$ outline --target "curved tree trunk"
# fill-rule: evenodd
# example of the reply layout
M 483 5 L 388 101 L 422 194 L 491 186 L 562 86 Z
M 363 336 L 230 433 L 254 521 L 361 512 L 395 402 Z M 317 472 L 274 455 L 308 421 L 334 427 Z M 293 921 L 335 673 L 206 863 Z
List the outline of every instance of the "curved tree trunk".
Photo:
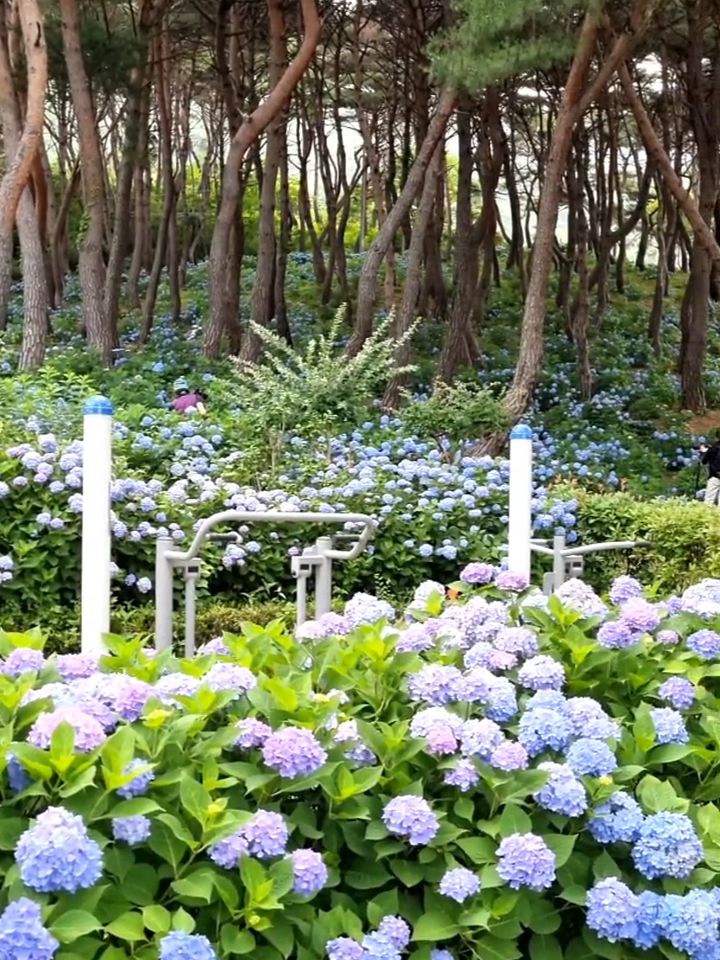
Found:
M 321 25 L 315 0 L 301 0 L 304 34 L 300 48 L 278 83 L 251 115 L 245 119 L 233 137 L 223 171 L 221 201 L 213 234 L 210 256 L 210 310 L 204 333 L 203 348 L 204 355 L 216 359 L 220 353 L 223 335 L 228 326 L 224 308 L 227 301 L 225 291 L 232 269 L 231 236 L 235 219 L 240 188 L 238 173 L 241 163 L 250 148 L 281 110 L 305 72 L 315 52 L 321 36 Z M 277 0 L 268 0 L 268 5 L 277 4 Z

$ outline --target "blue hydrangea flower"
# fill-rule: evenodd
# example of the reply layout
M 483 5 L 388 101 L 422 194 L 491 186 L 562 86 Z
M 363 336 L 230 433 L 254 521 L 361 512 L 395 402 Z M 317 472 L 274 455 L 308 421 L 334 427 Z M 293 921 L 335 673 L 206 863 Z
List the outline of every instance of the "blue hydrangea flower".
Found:
M 125 774 L 131 774 L 133 771 L 145 769 L 136 775 L 127 783 L 118 788 L 116 792 L 120 796 L 125 799 L 129 799 L 145 795 L 149 788 L 150 783 L 155 779 L 155 775 L 152 769 L 147 769 L 150 765 L 145 761 L 135 758 L 128 766 L 125 770 Z
M 597 841 L 604 844 L 619 842 L 631 843 L 637 840 L 640 828 L 646 819 L 640 806 L 635 799 L 622 791 L 617 791 L 607 802 L 600 805 L 593 811 L 593 816 L 588 823 L 588 830 Z
M 24 897 L 22 897 L 8 905 L 0 917 L 0 956 L 5 960 L 52 960 L 59 947 L 59 942 L 43 925 L 40 905 Z
M 136 816 L 116 818 L 112 819 L 112 828 L 113 836 L 116 841 L 123 841 L 132 846 L 146 842 L 150 836 L 152 827 L 152 823 L 148 817 L 141 815 Z
M 572 735 L 572 731 L 569 721 L 561 714 L 553 710 L 539 708 L 526 711 L 520 719 L 518 730 L 518 741 L 525 749 L 530 757 L 534 757 L 548 749 L 560 752 L 565 750 Z
M 503 839 L 497 850 L 498 861 L 497 868 L 499 877 L 515 890 L 525 887 L 532 890 L 540 891 L 551 887 L 555 879 L 555 856 L 542 838 L 531 833 L 513 834 Z
M 189 934 L 182 931 L 172 931 L 160 940 L 159 960 L 218 960 L 217 955 L 209 940 L 205 936 L 197 934 Z
M 630 939 L 633 944 L 643 950 L 648 950 L 657 945 L 663 934 L 662 920 L 665 898 L 650 891 L 643 891 L 638 897 L 638 907 L 636 923 L 636 928 Z
M 362 946 L 356 941 L 348 937 L 343 936 L 330 940 L 326 945 L 326 952 L 329 960 L 363 960 L 364 956 L 364 952 Z
M 580 816 L 588 809 L 588 800 L 584 786 L 569 766 L 550 762 L 538 764 L 538 769 L 549 773 L 549 779 L 533 796 L 536 802 L 543 808 L 552 812 L 570 816 Z
M 304 896 L 310 896 L 322 889 L 328 880 L 328 870 L 321 855 L 315 851 L 307 849 L 297 849 L 290 856 L 294 874 L 294 892 Z
M 436 949 L 431 950 L 430 960 L 455 960 L 455 956 L 449 951 L 445 949 Z
M 610 775 L 617 767 L 617 761 L 612 751 L 604 741 L 587 738 L 580 738 L 572 743 L 566 752 L 566 761 L 568 765 L 576 773 L 582 776 L 588 776 L 601 777 Z
M 50 807 L 37 817 L 34 825 L 22 834 L 16 847 L 15 858 L 20 870 L 21 879 L 27 887 L 40 893 L 48 893 L 64 891 L 71 893 L 94 886 L 102 874 L 102 852 L 98 844 L 88 836 L 83 820 L 60 807 Z
M 460 903 L 475 895 L 480 889 L 480 881 L 476 874 L 463 867 L 448 869 L 441 880 L 439 888 L 440 893 Z
M 632 939 L 636 934 L 639 906 L 637 897 L 624 883 L 611 876 L 598 882 L 588 891 L 586 906 L 586 921 L 589 928 L 594 931 L 602 938 L 613 943 L 623 939 Z
M 518 673 L 518 681 L 528 689 L 537 690 L 561 690 L 565 681 L 565 671 L 563 665 L 549 656 L 543 655 L 538 655 L 527 660 Z
M 263 759 L 267 766 L 277 771 L 281 777 L 290 779 L 309 775 L 319 770 L 326 762 L 327 754 L 311 731 L 300 727 L 284 727 L 272 733 L 266 740 L 262 748 Z
M 407 947 L 410 941 L 411 933 L 410 928 L 406 922 L 400 917 L 392 915 L 388 915 L 383 918 L 378 926 L 378 933 L 384 936 L 391 941 L 396 948 L 401 951 Z
M 386 936 L 378 932 L 368 933 L 363 939 L 362 944 L 364 960 L 400 960 L 401 953 L 392 941 Z
M 257 685 L 257 679 L 249 669 L 232 663 L 220 662 L 214 664 L 203 677 L 203 682 L 209 686 L 214 692 L 234 690 L 237 697 L 246 693 Z
M 12 753 L 8 752 L 6 756 L 8 781 L 11 789 L 14 794 L 20 793 L 32 784 L 32 780 L 30 776 L 22 765 Z
M 609 649 L 623 649 L 631 646 L 640 640 L 640 635 L 626 622 L 622 620 L 613 620 L 603 623 L 597 631 L 597 640 L 600 645 Z
M 407 679 L 409 693 L 414 700 L 423 700 L 436 706 L 442 706 L 456 701 L 462 698 L 463 678 L 459 670 L 455 667 L 438 664 L 429 664 L 416 673 L 409 675 Z
M 461 735 L 461 751 L 464 756 L 477 757 L 488 760 L 493 750 L 503 742 L 505 738 L 503 733 L 499 726 L 491 720 L 485 719 L 470 719 L 463 724 Z
M 232 870 L 236 869 L 242 857 L 248 855 L 248 844 L 242 829 L 230 836 L 215 843 L 208 850 L 208 855 L 213 862 L 225 869 Z
M 688 636 L 686 642 L 688 648 L 698 656 L 706 660 L 711 660 L 716 658 L 720 652 L 720 634 L 710 629 L 701 629 Z
M 253 717 L 242 719 L 235 724 L 238 731 L 238 735 L 234 745 L 240 749 L 250 749 L 263 746 L 266 741 L 272 732 L 272 730 L 269 725 Z
M 718 924 L 720 920 L 720 906 L 710 890 L 694 889 L 683 896 L 669 895 L 665 897 L 660 909 L 660 924 L 663 936 L 677 949 L 687 953 L 694 958 L 708 958 L 717 956 L 720 943 L 718 932 Z
M 685 814 L 666 812 L 661 812 L 648 817 L 639 829 L 637 840 L 632 849 L 632 859 L 639 872 L 648 879 L 667 877 L 686 879 L 703 859 L 703 848 L 692 823 Z
M 406 836 L 411 845 L 424 845 L 430 842 L 438 832 L 439 824 L 437 819 L 430 806 L 424 798 L 413 795 L 401 795 L 390 800 L 385 806 L 382 817 L 385 826 L 392 833 L 402 836 Z
M 471 759 L 462 758 L 456 763 L 455 767 L 446 770 L 444 774 L 444 782 L 449 785 L 458 787 L 462 792 L 466 792 L 478 783 L 479 777 L 478 772 Z
M 670 702 L 673 707 L 679 710 L 688 709 L 692 706 L 695 698 L 695 689 L 692 683 L 684 678 L 676 676 L 673 676 L 660 685 L 658 692 L 661 698 Z
M 45 659 L 42 651 L 29 648 L 15 648 L 4 661 L 0 661 L 0 673 L 12 678 L 20 677 L 24 673 L 41 671 L 45 664 Z
M 664 744 L 676 743 L 681 744 L 688 743 L 689 735 L 685 725 L 684 719 L 681 714 L 670 708 L 656 708 L 649 711 L 655 728 L 657 744 Z
M 609 597 L 612 603 L 616 605 L 622 605 L 632 598 L 641 598 L 643 595 L 643 589 L 640 583 L 633 577 L 626 575 L 621 575 L 614 580 L 609 593 Z

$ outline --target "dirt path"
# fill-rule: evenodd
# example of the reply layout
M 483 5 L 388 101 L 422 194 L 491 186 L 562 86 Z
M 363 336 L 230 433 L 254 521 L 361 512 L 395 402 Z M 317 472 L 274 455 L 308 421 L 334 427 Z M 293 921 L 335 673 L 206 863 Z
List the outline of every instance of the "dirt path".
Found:
M 688 421 L 687 426 L 689 432 L 696 436 L 701 435 L 709 437 L 715 433 L 720 427 L 720 410 L 708 410 L 704 415 L 694 417 Z

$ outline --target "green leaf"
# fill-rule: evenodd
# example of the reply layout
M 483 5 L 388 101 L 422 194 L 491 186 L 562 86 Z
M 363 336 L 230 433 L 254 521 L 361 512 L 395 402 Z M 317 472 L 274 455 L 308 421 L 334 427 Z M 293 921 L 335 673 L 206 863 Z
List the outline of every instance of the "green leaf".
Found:
M 207 821 L 208 809 L 212 802 L 212 796 L 206 789 L 189 775 L 185 775 L 181 781 L 180 788 L 180 799 L 182 807 L 203 827 Z
M 18 839 L 27 827 L 27 821 L 16 817 L 4 817 L 0 819 L 0 850 L 7 851 L 14 850 L 17 844 Z
M 177 875 L 183 860 L 188 851 L 187 845 L 179 838 L 169 825 L 158 818 L 154 825 L 153 831 L 148 843 L 149 848 L 171 866 Z
M 536 934 L 545 936 L 554 933 L 559 929 L 561 921 L 559 912 L 551 901 L 539 900 L 533 900 L 527 922 L 527 926 Z
M 120 939 L 132 942 L 141 941 L 146 939 L 145 930 L 142 915 L 135 911 L 128 911 L 115 920 L 108 924 L 105 928 L 109 934 Z
M 559 897 L 571 903 L 584 906 L 586 902 L 587 892 L 584 887 L 578 884 L 572 884 L 562 890 Z
M 142 911 L 143 922 L 146 928 L 154 933 L 164 934 L 170 930 L 172 918 L 168 910 L 160 904 L 153 904 L 144 907 Z
M 242 881 L 246 888 L 252 900 L 256 900 L 261 889 L 268 882 L 268 877 L 262 865 L 256 860 L 250 857 L 242 857 L 240 863 L 240 872 Z
M 295 940 L 293 928 L 290 923 L 282 919 L 276 918 L 268 929 L 262 931 L 262 934 L 284 958 L 288 958 L 293 951 Z
M 529 945 L 529 950 L 530 960 L 563 960 L 563 954 L 561 946 L 555 937 L 536 934 L 531 938 Z
M 656 777 L 648 775 L 637 786 L 637 795 L 643 807 L 650 813 L 655 813 L 667 811 L 684 812 L 688 806 L 688 802 L 678 797 L 671 783 L 667 780 L 661 781 Z
M 457 844 L 475 865 L 483 865 L 494 862 L 497 843 L 489 837 L 458 838 Z
M 412 938 L 415 942 L 437 942 L 452 938 L 460 932 L 460 926 L 447 915 L 437 911 L 431 911 L 420 916 L 414 928 Z
M 410 888 L 421 882 L 424 878 L 424 869 L 417 861 L 394 859 L 389 864 L 390 868 L 395 875 L 406 887 Z
M 542 837 L 546 844 L 553 852 L 555 855 L 556 868 L 560 868 L 566 864 L 572 854 L 577 839 L 577 835 L 544 834 Z
M 532 832 L 532 821 L 528 814 L 516 804 L 508 803 L 504 808 L 498 823 L 499 833 L 501 837 L 507 837 L 513 834 L 518 833 L 523 834 Z
M 182 907 L 175 911 L 172 918 L 172 930 L 181 930 L 187 933 L 192 933 L 195 928 L 195 922 L 191 915 Z
M 622 877 L 622 872 L 608 852 L 604 851 L 594 860 L 592 868 L 596 880 L 600 880 L 615 877 Z
M 235 925 L 228 923 L 223 925 L 221 932 L 221 945 L 224 953 L 241 955 L 249 953 L 255 950 L 256 944 L 255 938 L 251 931 L 238 929 Z
M 70 910 L 62 913 L 49 929 L 61 944 L 71 944 L 82 937 L 99 930 L 101 925 L 92 913 L 81 910 Z
M 516 943 L 511 939 L 502 939 L 490 934 L 486 934 L 479 937 L 477 941 L 477 953 L 485 960 L 516 960 L 521 956 L 521 952 L 517 947 Z
M 171 885 L 173 890 L 181 897 L 197 900 L 206 905 L 213 902 L 215 893 L 214 875 L 210 869 L 202 868 L 191 875 L 174 881 Z

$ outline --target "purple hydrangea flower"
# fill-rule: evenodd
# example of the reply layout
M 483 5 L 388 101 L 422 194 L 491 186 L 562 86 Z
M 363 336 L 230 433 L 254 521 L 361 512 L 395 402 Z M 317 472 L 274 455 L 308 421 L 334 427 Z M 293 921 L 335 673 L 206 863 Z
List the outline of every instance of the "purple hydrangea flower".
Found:
M 384 935 L 378 932 L 368 933 L 363 939 L 362 944 L 364 960 L 400 960 L 400 952 L 392 941 Z
M 241 832 L 247 844 L 249 855 L 262 859 L 269 859 L 284 855 L 289 835 L 288 828 L 282 815 L 272 811 L 258 810 L 250 821 L 242 827 Z
M 662 645 L 670 646 L 678 644 L 680 639 L 678 632 L 672 630 L 666 629 L 658 631 L 655 635 L 655 640 Z
M 120 718 L 128 722 L 133 722 L 141 716 L 146 704 L 155 694 L 155 690 L 150 684 L 135 678 L 128 677 L 126 683 L 118 690 L 114 704 L 115 711 Z
M 643 891 L 638 897 L 638 912 L 635 931 L 630 938 L 633 944 L 643 950 L 648 950 L 657 945 L 664 933 L 665 919 L 664 915 L 667 898 L 656 894 L 650 891 Z
M 598 777 L 609 776 L 617 767 L 617 762 L 615 756 L 606 743 L 600 740 L 583 737 L 571 743 L 566 754 L 566 763 L 577 775 Z
M 176 698 L 181 697 L 191 698 L 196 695 L 201 683 L 200 679 L 185 673 L 175 672 L 161 677 L 155 685 L 155 696 L 167 705 L 181 707 L 182 703 Z
M 352 628 L 346 618 L 330 610 L 315 620 L 307 621 L 298 627 L 295 633 L 295 637 L 299 642 L 308 641 L 319 641 L 349 633 Z
M 40 714 L 31 728 L 27 739 L 30 744 L 41 749 L 49 749 L 55 730 L 63 723 L 68 723 L 73 729 L 75 736 L 75 751 L 82 753 L 89 753 L 101 746 L 106 739 L 106 734 L 100 722 L 88 714 L 81 707 L 66 706 L 47 713 Z
M 408 689 L 411 697 L 416 700 L 422 700 L 437 706 L 442 706 L 460 699 L 463 682 L 463 677 L 459 670 L 455 667 L 438 664 L 429 664 L 416 673 L 408 675 Z
M 434 646 L 435 640 L 434 635 L 429 628 L 427 622 L 412 624 L 400 633 L 396 642 L 395 649 L 396 653 L 417 652 L 422 652 L 430 649 Z
M 321 855 L 315 851 L 307 849 L 297 849 L 290 856 L 294 873 L 294 884 L 293 889 L 295 893 L 305 896 L 310 896 L 322 889 L 328 880 L 328 870 Z
M 435 725 L 428 730 L 427 739 L 427 749 L 429 753 L 438 756 L 443 756 L 450 755 L 456 752 L 458 745 L 457 739 L 450 726 Z
M 711 660 L 716 658 L 720 652 L 720 634 L 710 629 L 701 629 L 688 636 L 686 642 L 688 648 L 704 660 Z
M 633 598 L 642 598 L 643 594 L 643 589 L 640 583 L 633 577 L 626 575 L 621 575 L 615 579 L 610 589 L 609 596 L 612 603 L 616 605 L 621 605 Z
M 511 741 L 506 740 L 493 749 L 489 759 L 490 765 L 498 769 L 509 772 L 528 768 L 528 755 L 526 750 L 521 744 Z
M 528 659 L 518 672 L 518 679 L 521 684 L 529 689 L 536 690 L 561 690 L 565 680 L 565 671 L 563 665 L 549 656 L 539 655 Z
M 529 579 L 526 574 L 519 572 L 507 570 L 498 572 L 495 578 L 495 585 L 498 589 L 513 592 L 521 592 L 529 587 Z
M 50 893 L 64 891 L 71 893 L 94 886 L 100 878 L 102 871 L 102 852 L 98 844 L 88 836 L 83 820 L 61 807 L 50 807 L 37 816 L 35 823 L 20 836 L 16 849 L 15 857 L 23 884 L 39 893 Z
M 391 833 L 402 836 L 407 836 L 410 845 L 424 845 L 429 843 L 435 836 L 439 828 L 439 823 L 429 804 L 421 797 L 413 795 L 401 795 L 390 800 L 385 806 L 382 817 L 385 826 Z
M 98 661 L 96 657 L 88 654 L 77 653 L 71 654 L 58 655 L 54 660 L 56 666 L 59 674 L 64 682 L 70 682 L 79 679 L 85 679 L 94 675 L 98 670 Z
M 461 732 L 461 750 L 464 756 L 477 757 L 488 761 L 494 749 L 502 743 L 505 738 L 502 730 L 495 722 L 487 718 L 479 719 L 474 718 L 465 722 Z
M 11 751 L 6 754 L 7 771 L 8 779 L 11 790 L 15 794 L 21 793 L 31 785 L 32 779 L 26 770 Z
M 351 630 L 363 624 L 372 624 L 384 619 L 390 621 L 395 619 L 395 610 L 389 603 L 364 593 L 357 593 L 346 602 L 344 612 L 344 617 Z
M 497 849 L 498 862 L 497 866 L 498 874 L 511 888 L 517 890 L 523 887 L 537 891 L 550 888 L 555 880 L 555 856 L 542 838 L 531 833 L 520 834 L 516 833 L 504 838 Z
M 235 724 L 239 734 L 235 742 L 235 746 L 241 749 L 250 749 L 263 746 L 266 741 L 272 732 L 271 727 L 265 723 L 255 718 L 250 717 L 242 719 Z
M 429 580 L 423 582 L 415 589 L 411 606 L 416 605 L 425 606 L 433 596 L 440 597 L 442 600 L 445 596 L 445 587 L 440 582 Z
M 263 759 L 267 766 L 277 771 L 281 777 L 289 779 L 312 774 L 319 770 L 326 762 L 327 754 L 311 731 L 300 727 L 284 727 L 270 734 L 262 748 Z
M 232 663 L 218 662 L 213 665 L 203 678 L 203 682 L 215 692 L 235 690 L 237 696 L 244 694 L 257 685 L 257 680 L 249 669 Z
M 584 785 L 577 777 L 571 766 L 550 762 L 546 762 L 538 764 L 538 769 L 550 773 L 547 781 L 538 791 L 533 794 L 533 799 L 544 809 L 567 816 L 581 816 L 588 809 L 588 800 Z
M 617 722 L 610 718 L 597 701 L 587 697 L 573 697 L 566 701 L 563 713 L 570 723 L 573 737 L 589 737 L 596 740 L 619 739 L 620 735 L 620 728 Z
M 479 774 L 472 761 L 464 758 L 459 760 L 454 767 L 445 771 L 444 778 L 444 782 L 448 785 L 458 787 L 462 792 L 466 792 L 478 783 L 479 779 Z
M 702 845 L 691 821 L 685 814 L 666 812 L 661 812 L 648 817 L 641 826 L 631 853 L 632 859 L 639 872 L 648 879 L 667 877 L 686 879 L 703 859 L 704 854 Z
M 326 952 L 329 960 L 363 960 L 364 956 L 364 952 L 362 946 L 356 941 L 348 937 L 343 936 L 330 940 L 326 945 Z
M 499 630 L 493 642 L 495 647 L 499 650 L 514 654 L 521 657 L 533 657 L 538 651 L 538 638 L 530 629 L 522 627 L 504 627 Z
M 656 733 L 657 744 L 684 744 L 689 742 L 689 735 L 685 725 L 684 719 L 681 714 L 670 708 L 654 708 L 650 712 Z
M 621 606 L 621 620 L 627 624 L 630 629 L 641 634 L 650 633 L 658 627 L 661 621 L 661 614 L 656 606 L 640 597 L 633 597 Z
M 677 710 L 688 709 L 692 706 L 695 698 L 695 688 L 691 682 L 681 677 L 675 676 L 670 678 L 660 685 L 658 692 L 661 698 L 671 703 Z
M 13 650 L 5 660 L 0 662 L 0 673 L 12 678 L 16 678 L 25 673 L 32 672 L 38 672 L 42 670 L 45 664 L 45 659 L 43 653 L 39 650 L 24 647 L 20 647 Z
M 388 915 L 383 918 L 378 926 L 378 933 L 388 938 L 398 950 L 404 950 L 410 943 L 411 932 L 409 926 L 402 918 L 392 915 Z
M 480 881 L 476 874 L 463 867 L 448 869 L 441 880 L 439 888 L 440 893 L 460 903 L 475 895 L 480 889 Z
M 200 646 L 195 654 L 199 657 L 207 655 L 232 656 L 231 652 L 225 643 L 223 637 L 216 637 L 205 643 Z
M 496 567 L 490 564 L 481 562 L 471 562 L 464 567 L 460 574 L 460 580 L 469 585 L 485 585 L 491 583 L 498 572 Z
M 232 835 L 213 844 L 208 850 L 208 855 L 213 862 L 225 869 L 232 870 L 236 869 L 241 858 L 248 855 L 248 844 L 241 829 Z
M 112 828 L 113 836 L 116 841 L 122 841 L 132 846 L 146 842 L 150 836 L 152 827 L 152 823 L 148 817 L 141 815 L 115 818 L 112 821 Z
M 587 618 L 599 618 L 604 619 L 608 613 L 607 607 L 588 584 L 576 578 L 571 578 L 563 583 L 553 594 L 563 605 Z
M 0 917 L 0 956 L 6 960 L 51 960 L 59 948 L 59 941 L 43 926 L 41 908 L 39 904 L 25 897 L 22 897 L 8 905 Z
M 625 884 L 614 877 L 599 880 L 587 893 L 586 916 L 588 927 L 604 939 L 614 943 L 620 940 L 632 938 L 635 933 L 639 906 L 637 897 Z
M 520 719 L 518 730 L 518 741 L 525 749 L 530 757 L 534 757 L 549 749 L 556 751 L 565 751 L 572 735 L 572 729 L 569 722 L 563 714 L 553 710 L 539 708 L 526 711 Z
M 160 941 L 159 960 L 217 960 L 217 955 L 210 942 L 204 935 L 190 934 L 177 930 L 166 935 Z
M 155 775 L 152 769 L 146 769 L 150 766 L 146 761 L 135 758 L 127 767 L 123 773 L 130 774 L 134 771 L 146 768 L 141 772 L 136 775 L 127 783 L 118 788 L 116 792 L 120 796 L 125 799 L 129 799 L 145 795 L 147 793 L 150 783 L 155 779 Z
M 599 628 L 597 634 L 597 640 L 600 645 L 609 649 L 624 649 L 633 645 L 639 641 L 641 635 L 631 628 L 630 624 L 621 619 L 604 622 Z

